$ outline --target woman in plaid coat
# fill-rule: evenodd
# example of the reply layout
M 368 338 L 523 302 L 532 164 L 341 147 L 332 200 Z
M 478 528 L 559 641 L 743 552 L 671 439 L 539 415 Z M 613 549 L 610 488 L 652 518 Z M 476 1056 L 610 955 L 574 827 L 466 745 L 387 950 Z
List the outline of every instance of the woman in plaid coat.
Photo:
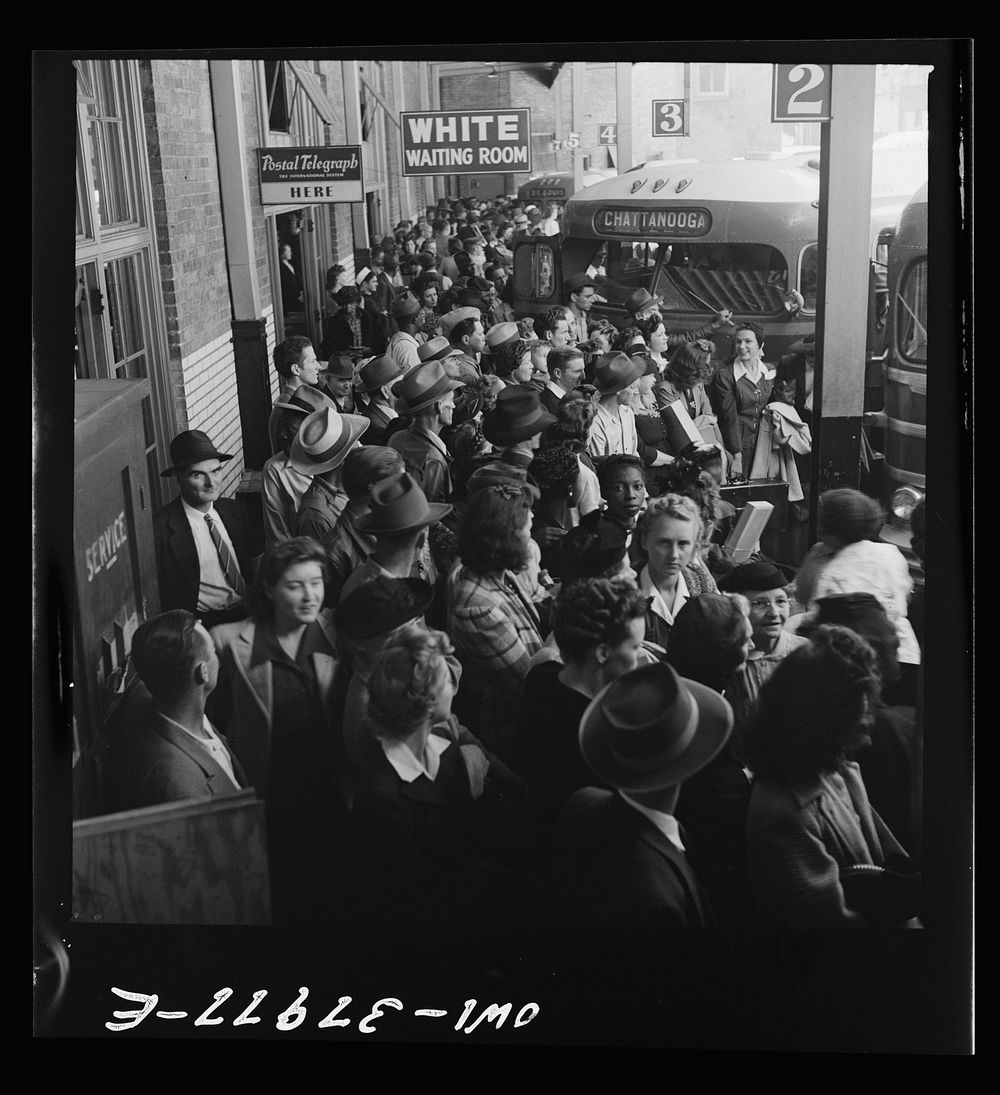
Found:
M 532 655 L 543 645 L 543 627 L 537 602 L 541 592 L 528 571 L 531 518 L 531 494 L 525 487 L 512 483 L 488 487 L 471 497 L 459 528 L 457 551 L 461 561 L 450 577 L 448 593 L 448 630 L 464 670 L 454 709 L 461 721 L 491 750 L 508 757 L 515 735 L 518 706 Z

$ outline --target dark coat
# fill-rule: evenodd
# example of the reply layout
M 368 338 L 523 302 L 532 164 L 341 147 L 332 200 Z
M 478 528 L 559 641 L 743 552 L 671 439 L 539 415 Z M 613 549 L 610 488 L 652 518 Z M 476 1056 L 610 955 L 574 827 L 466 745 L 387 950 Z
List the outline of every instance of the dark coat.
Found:
M 347 317 L 346 309 L 343 309 L 334 316 L 323 321 L 323 335 L 319 356 L 321 360 L 328 360 L 333 355 L 339 352 L 347 352 L 354 349 L 354 335 Z M 369 348 L 372 354 L 383 354 L 386 350 L 391 333 L 388 329 L 388 319 L 373 309 L 362 308 L 357 311 L 361 324 L 362 345 Z
M 563 916 L 578 929 L 614 929 L 632 935 L 636 941 L 687 928 L 715 927 L 715 918 L 685 857 L 656 827 L 615 792 L 587 786 L 574 794 L 564 808 L 558 822 L 553 867 L 554 891 Z
M 564 399 L 558 397 L 545 385 L 540 392 L 540 401 L 545 410 L 554 416 L 558 416 L 558 411 Z
M 126 708 L 109 728 L 100 759 L 101 809 L 107 814 L 193 798 L 204 798 L 236 793 L 236 789 L 225 771 L 204 748 L 154 710 L 150 696 L 143 686 L 137 685 L 126 699 Z M 234 774 L 241 787 L 247 786 L 246 777 L 235 754 L 230 750 Z
M 179 497 L 162 508 L 154 517 L 154 541 L 158 572 L 161 612 L 180 608 L 196 613 L 200 584 L 200 569 L 195 540 Z M 261 545 L 257 544 L 243 505 L 232 499 L 221 498 L 215 501 L 214 507 L 220 516 L 236 551 L 237 562 L 247 587 L 251 586 L 253 557 L 259 550 Z

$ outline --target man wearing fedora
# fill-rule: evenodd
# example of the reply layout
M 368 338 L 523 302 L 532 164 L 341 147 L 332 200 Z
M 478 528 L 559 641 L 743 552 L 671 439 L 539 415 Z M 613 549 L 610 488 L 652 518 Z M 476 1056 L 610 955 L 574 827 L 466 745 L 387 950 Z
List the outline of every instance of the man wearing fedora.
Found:
M 376 547 L 375 538 L 360 526 L 360 522 L 368 514 L 371 503 L 371 491 L 376 483 L 403 470 L 402 458 L 396 450 L 385 446 L 361 445 L 349 452 L 344 461 L 341 480 L 341 486 L 347 498 L 347 502 L 334 527 L 321 542 L 328 559 L 330 571 L 325 590 L 325 606 L 332 608 L 338 603 L 343 587 L 352 574 L 367 560 Z
M 312 480 L 290 464 L 290 448 L 299 428 L 306 416 L 325 406 L 333 406 L 332 400 L 318 389 L 305 384 L 299 387 L 286 400 L 276 402 L 278 451 L 265 463 L 262 474 L 263 490 L 263 511 L 265 548 L 293 536 L 298 508 Z
M 355 410 L 369 419 L 371 425 L 366 434 L 365 445 L 384 445 L 387 428 L 398 416 L 392 405 L 390 386 L 406 371 L 397 361 L 387 354 L 367 361 L 359 370 L 356 382 Z
M 347 503 L 347 497 L 341 485 L 341 469 L 347 454 L 358 445 L 360 436 L 369 428 L 369 419 L 359 415 L 342 415 L 333 407 L 324 407 L 305 418 L 292 443 L 289 461 L 292 467 L 313 480 L 299 505 L 295 532 L 297 536 L 309 536 L 321 542 L 332 532 Z
M 526 468 L 531 464 L 535 451 L 539 446 L 543 430 L 557 420 L 541 406 L 540 393 L 532 388 L 515 385 L 504 388 L 497 397 L 495 406 L 484 414 L 482 428 L 485 436 L 500 452 L 499 460 L 514 467 Z
M 204 431 L 188 430 L 176 436 L 170 443 L 171 465 L 160 474 L 164 477 L 175 476 L 181 495 L 163 507 L 154 517 L 154 541 L 158 573 L 161 610 L 184 609 L 199 616 L 206 628 L 243 619 L 248 615 L 247 590 L 252 574 L 252 558 L 259 550 L 244 509 L 238 501 L 219 497 L 224 463 L 233 456 L 219 452 Z
M 277 401 L 286 403 L 298 388 L 304 384 L 315 386 L 319 384 L 320 368 L 312 342 L 306 336 L 292 336 L 285 339 L 274 348 L 273 355 L 273 362 L 282 384 Z M 280 450 L 277 440 L 278 419 L 281 412 L 274 408 L 269 419 L 268 428 L 272 454 Z
M 321 378 L 318 386 L 330 399 L 341 414 L 353 414 L 355 410 L 354 401 L 354 387 L 355 371 L 351 357 L 345 354 L 336 354 L 331 357 Z
M 451 504 L 429 502 L 420 486 L 407 471 L 399 471 L 372 485 L 367 512 L 355 521 L 358 531 L 374 538 L 374 549 L 364 562 L 348 577 L 342 588 L 340 601 L 350 596 L 356 589 L 380 576 L 387 578 L 419 578 L 436 587 L 437 575 L 426 547 L 428 526 L 452 512 Z
M 421 308 L 420 302 L 413 293 L 406 291 L 392 301 L 391 310 L 398 329 L 389 340 L 386 353 L 400 368 L 403 373 L 419 364 L 418 350 L 420 343 L 416 336 L 419 328 Z
M 461 382 L 450 377 L 439 360 L 427 360 L 395 383 L 392 389 L 397 401 L 396 408 L 399 415 L 410 420 L 409 426 L 392 434 L 388 443 L 402 455 L 407 469 L 419 481 L 428 500 L 437 503 L 448 502 L 452 489 L 448 464 L 450 459 L 446 446 L 439 436 L 443 427 L 451 424 L 455 405 L 454 391 L 463 386 Z
M 686 858 L 683 837 L 674 815 L 683 782 L 707 765 L 725 745 L 733 726 L 733 712 L 724 698 L 706 686 L 682 678 L 665 662 L 656 662 L 630 671 L 599 691 L 584 712 L 579 729 L 580 750 L 588 767 L 610 790 L 588 787 L 574 793 L 563 809 L 558 823 L 554 860 L 554 891 L 558 908 L 574 929 L 614 933 L 606 942 L 631 947 L 637 957 L 650 945 L 646 958 L 655 962 L 666 938 L 679 929 L 715 926 L 715 917 Z

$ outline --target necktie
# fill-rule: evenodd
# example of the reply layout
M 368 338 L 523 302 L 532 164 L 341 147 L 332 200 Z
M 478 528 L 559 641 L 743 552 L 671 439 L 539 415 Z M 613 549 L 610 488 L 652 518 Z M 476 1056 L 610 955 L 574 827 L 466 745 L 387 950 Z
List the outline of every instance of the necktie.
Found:
M 206 513 L 205 518 L 209 530 L 210 536 L 218 554 L 223 573 L 227 582 L 236 593 L 243 598 L 246 594 L 246 587 L 235 560 L 228 546 L 222 537 L 211 515 Z

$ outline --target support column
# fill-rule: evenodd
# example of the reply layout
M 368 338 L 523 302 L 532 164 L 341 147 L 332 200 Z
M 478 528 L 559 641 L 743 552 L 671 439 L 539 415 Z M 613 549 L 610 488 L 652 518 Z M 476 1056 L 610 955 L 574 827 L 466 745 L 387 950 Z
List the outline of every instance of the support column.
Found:
M 632 89 L 632 62 L 615 62 L 616 76 L 617 119 L 618 147 L 617 168 L 619 176 L 633 166 Z
M 363 145 L 360 105 L 360 80 L 357 61 L 344 61 L 342 67 L 344 86 L 344 95 L 347 144 Z M 367 207 L 367 191 L 363 202 L 351 204 L 353 239 L 353 249 L 356 255 L 358 250 L 367 249 L 369 245 L 366 211 Z
M 262 313 L 261 291 L 256 272 L 253 234 L 254 214 L 250 198 L 240 79 L 240 61 L 210 60 L 209 67 L 227 267 L 233 319 L 232 324 L 234 361 L 245 467 L 259 470 L 270 456 L 267 425 L 272 406 L 266 328 Z
M 586 63 L 582 61 L 573 61 L 572 66 L 572 130 L 582 137 L 584 128 L 585 110 L 585 85 Z M 573 193 L 577 192 L 583 188 L 583 171 L 584 149 L 582 145 L 572 150 L 573 178 Z
M 816 371 L 813 403 L 819 411 L 814 430 L 813 499 L 828 488 L 859 486 L 868 307 L 872 154 L 875 87 L 875 67 L 870 65 L 834 65 L 832 70 L 831 121 L 822 125 L 818 246 L 819 250 Z M 816 505 L 812 506 L 810 532 L 815 537 Z

